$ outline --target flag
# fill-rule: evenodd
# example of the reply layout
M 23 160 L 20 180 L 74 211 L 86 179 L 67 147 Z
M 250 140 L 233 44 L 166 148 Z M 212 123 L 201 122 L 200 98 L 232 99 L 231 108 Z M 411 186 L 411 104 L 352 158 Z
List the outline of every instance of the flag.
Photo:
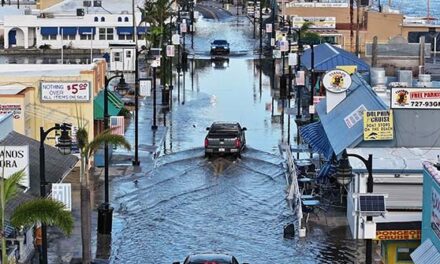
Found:
M 125 125 L 124 116 L 111 116 L 110 119 L 110 125 L 111 133 L 115 135 L 119 135 L 124 136 L 125 132 Z

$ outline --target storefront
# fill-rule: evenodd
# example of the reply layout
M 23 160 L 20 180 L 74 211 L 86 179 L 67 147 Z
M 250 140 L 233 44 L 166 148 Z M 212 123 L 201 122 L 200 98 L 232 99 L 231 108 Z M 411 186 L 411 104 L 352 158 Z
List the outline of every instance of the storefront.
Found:
M 395 264 L 412 263 L 410 255 L 420 244 L 421 235 L 420 222 L 409 223 L 407 222 L 399 223 L 395 223 L 377 224 L 376 237 L 381 246 L 381 255 L 383 263 Z M 380 228 L 384 230 L 379 230 Z

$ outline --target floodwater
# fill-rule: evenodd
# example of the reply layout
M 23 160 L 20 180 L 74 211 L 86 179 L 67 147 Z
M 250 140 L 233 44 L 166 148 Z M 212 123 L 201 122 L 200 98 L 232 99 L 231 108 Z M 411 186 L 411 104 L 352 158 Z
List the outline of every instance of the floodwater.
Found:
M 189 71 L 181 78 L 185 80 L 185 89 L 174 87 L 172 108 L 166 121 L 168 130 L 164 143 L 163 155 L 156 160 L 154 169 L 143 168 L 143 172 L 118 178 L 112 181 L 111 199 L 115 208 L 111 263 L 170 263 L 183 260 L 188 254 L 204 252 L 222 252 L 233 254 L 240 262 L 259 263 L 361 263 L 362 250 L 351 240 L 343 215 L 336 218 L 327 217 L 321 212 L 310 217 L 307 238 L 283 239 L 283 226 L 294 222 L 295 217 L 288 207 L 286 200 L 286 186 L 283 162 L 278 155 L 278 143 L 288 137 L 288 115 L 282 115 L 282 104 L 273 98 L 274 92 L 270 86 L 271 81 L 266 72 L 262 73 L 260 82 L 260 62 L 254 60 L 253 50 L 257 47 L 258 41 L 253 40 L 251 28 L 245 19 L 234 19 L 218 22 L 203 20 L 197 23 L 197 34 L 194 39 L 195 58 L 190 61 Z M 248 147 L 241 159 L 235 161 L 227 158 L 205 159 L 202 146 L 207 126 L 217 120 L 228 121 L 237 121 L 247 128 L 246 134 Z M 231 55 L 228 60 L 212 61 L 208 55 L 210 41 L 216 38 L 227 39 L 231 44 Z M 296 126 L 291 122 L 291 139 L 295 136 Z M 140 111 L 142 118 L 146 105 L 142 104 Z M 186 44 L 190 48 L 191 42 L 187 35 Z M 140 124 L 141 128 L 147 124 L 144 119 Z

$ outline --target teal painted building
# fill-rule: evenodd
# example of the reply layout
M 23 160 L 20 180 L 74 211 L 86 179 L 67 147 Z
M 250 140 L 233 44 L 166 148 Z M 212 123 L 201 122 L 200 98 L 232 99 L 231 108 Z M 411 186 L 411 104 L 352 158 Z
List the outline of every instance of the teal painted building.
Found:
M 440 171 L 430 162 L 424 162 L 423 165 L 424 169 L 423 174 L 423 202 L 422 225 L 422 244 L 410 255 L 415 264 L 440 263 L 440 185 Z

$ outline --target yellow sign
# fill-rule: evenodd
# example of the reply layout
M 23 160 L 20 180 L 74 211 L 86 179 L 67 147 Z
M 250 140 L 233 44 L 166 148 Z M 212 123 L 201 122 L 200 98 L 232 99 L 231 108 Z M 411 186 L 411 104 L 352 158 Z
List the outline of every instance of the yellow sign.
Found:
M 421 238 L 421 230 L 377 230 L 376 233 L 376 240 L 420 240 Z
M 355 65 L 339 65 L 341 66 L 336 66 L 336 69 L 344 70 L 345 71 L 351 75 L 355 72 L 357 71 L 357 66 Z
M 364 133 L 364 141 L 381 140 L 393 140 L 393 117 L 392 110 L 384 110 L 382 111 L 366 111 L 363 113 Z

